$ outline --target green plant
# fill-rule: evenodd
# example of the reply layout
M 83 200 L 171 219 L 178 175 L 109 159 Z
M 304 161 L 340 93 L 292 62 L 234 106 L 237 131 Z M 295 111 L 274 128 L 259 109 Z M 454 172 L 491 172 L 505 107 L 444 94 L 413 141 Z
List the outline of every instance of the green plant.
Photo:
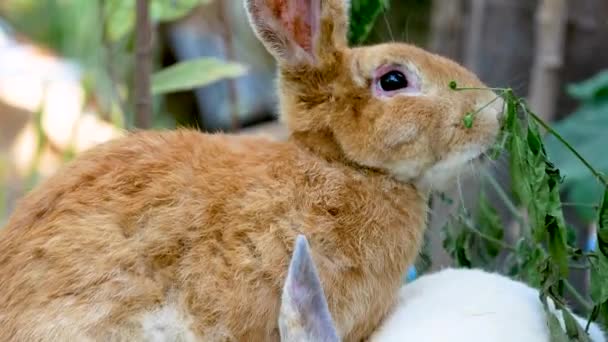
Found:
M 590 319 L 608 322 L 608 287 L 603 286 L 608 280 L 608 181 L 565 139 L 530 110 L 524 99 L 517 97 L 511 89 L 493 89 L 505 102 L 506 118 L 499 141 L 495 149 L 494 157 L 503 150 L 508 152 L 509 167 L 512 186 L 511 193 L 516 201 L 511 201 L 505 190 L 488 176 L 491 182 L 511 210 L 521 228 L 521 235 L 515 245 L 508 245 L 503 240 L 504 226 L 493 207 L 482 194 L 477 217 L 473 218 L 465 208 L 459 209 L 445 230 L 444 246 L 460 267 L 498 268 L 498 256 L 500 252 L 507 254 L 502 264 L 504 272 L 539 289 L 541 300 L 547 305 L 546 298 L 551 298 L 561 310 L 566 306 L 564 297 L 566 292 L 576 299 L 588 312 Z M 574 242 L 576 238 L 574 231 L 564 220 L 560 192 L 563 179 L 559 171 L 548 157 L 539 126 L 546 130 L 583 164 L 595 178 L 595 185 L 603 194 L 597 217 L 599 252 L 585 252 L 577 248 Z M 565 332 L 556 324 L 553 316 L 549 313 L 549 323 L 553 335 L 560 340 L 589 341 L 585 331 L 586 327 L 580 327 L 571 315 L 562 310 L 567 327 Z M 570 269 L 574 266 L 591 269 L 591 289 L 589 298 L 577 292 L 568 280 Z M 489 89 L 461 88 L 452 81 L 448 86 L 455 91 L 485 91 Z M 474 112 L 465 116 L 465 126 L 474 125 Z
M 608 143 L 608 135 L 606 131 L 608 124 L 608 69 L 579 84 L 572 85 L 567 88 L 569 95 L 579 101 L 581 105 L 574 113 L 563 120 L 556 123 L 553 127 L 561 136 L 572 144 L 581 155 L 588 159 L 602 155 Z M 588 222 L 592 222 L 595 218 L 597 210 L 596 204 L 602 196 L 601 188 L 596 186 L 596 176 L 589 172 L 588 168 L 581 164 L 574 155 L 562 149 L 559 140 L 552 136 L 546 140 L 547 149 L 555 163 L 559 165 L 565 176 L 564 185 L 568 201 L 575 204 L 577 211 L 581 218 Z M 608 158 L 595 158 L 595 167 L 602 172 L 608 172 Z
M 349 35 L 349 40 L 351 44 L 360 44 L 365 40 L 371 31 L 378 16 L 383 11 L 389 6 L 389 0 L 353 0 L 351 3 L 351 15 Z

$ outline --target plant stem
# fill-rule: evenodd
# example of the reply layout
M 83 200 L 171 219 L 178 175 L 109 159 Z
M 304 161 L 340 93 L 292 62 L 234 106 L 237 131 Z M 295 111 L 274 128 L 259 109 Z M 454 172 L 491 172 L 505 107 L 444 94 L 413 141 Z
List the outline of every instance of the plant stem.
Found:
M 490 242 L 494 243 L 498 245 L 502 248 L 506 250 L 508 250 L 512 252 L 516 252 L 516 248 L 508 244 L 503 241 L 490 236 L 478 230 L 471 225 L 469 224 L 467 219 L 465 217 L 461 217 L 461 221 L 468 222 L 464 225 L 472 232 L 476 234 L 480 237 Z
M 492 88 L 488 87 L 484 88 L 476 87 L 457 87 L 452 89 L 456 91 L 469 90 L 475 90 L 490 91 L 501 92 L 501 93 L 506 91 L 506 89 L 504 88 Z
M 585 207 L 595 209 L 599 209 L 599 205 L 589 203 L 585 203 L 567 202 L 561 202 L 562 206 L 567 207 Z
M 506 206 L 509 211 L 513 214 L 515 218 L 519 223 L 523 225 L 524 223 L 523 219 L 520 212 L 509 198 L 509 197 L 504 190 L 500 184 L 492 176 L 488 174 L 488 172 L 484 170 L 484 176 L 486 179 L 495 190 L 498 195 Z
M 593 305 L 582 296 L 574 287 L 571 283 L 566 280 L 564 280 L 564 287 L 572 296 L 584 309 L 586 312 L 590 312 L 593 308 Z
M 582 264 L 569 264 L 569 268 L 574 269 L 582 270 L 586 270 L 590 268 L 590 266 Z

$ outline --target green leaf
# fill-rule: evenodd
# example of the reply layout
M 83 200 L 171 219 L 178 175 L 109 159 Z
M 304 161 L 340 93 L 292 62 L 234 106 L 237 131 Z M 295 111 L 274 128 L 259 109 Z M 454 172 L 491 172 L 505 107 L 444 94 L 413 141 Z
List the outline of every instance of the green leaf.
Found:
M 482 192 L 479 200 L 479 204 L 476 222 L 479 230 L 486 235 L 491 237 L 499 241 L 503 240 L 504 227 L 496 210 L 490 203 L 487 198 L 485 192 Z M 485 251 L 491 257 L 496 257 L 501 250 L 502 245 L 489 241 L 485 241 L 483 244 Z
M 105 24 L 107 37 L 111 41 L 117 41 L 121 39 L 132 32 L 135 25 L 135 0 L 104 0 L 103 3 L 104 17 L 108 19 Z
M 454 222 L 448 222 L 448 223 L 442 232 L 443 236 L 443 246 L 453 259 L 457 266 L 468 268 L 472 267 L 471 246 L 472 242 L 472 238 L 463 221 L 463 218 L 459 217 L 460 218 L 449 220 Z
M 543 305 L 547 319 L 547 322 L 550 334 L 550 338 L 549 341 L 554 342 L 568 342 L 570 341 L 567 334 L 562 327 L 558 319 L 555 315 L 549 308 L 546 302 L 546 298 L 542 298 Z
M 591 265 L 591 270 L 590 295 L 593 301 L 596 305 L 604 302 L 608 300 L 608 286 L 605 285 L 608 284 L 608 258 L 601 253 L 597 253 L 589 257 L 589 261 Z
M 529 285 L 535 288 L 540 288 L 543 280 L 542 273 L 538 271 L 541 267 L 541 264 L 546 256 L 544 250 L 536 246 L 532 246 L 528 240 L 521 238 L 516 245 L 516 253 L 519 265 L 517 274 L 514 274 L 517 278 L 525 282 Z
M 111 41 L 117 41 L 134 32 L 136 20 L 136 0 L 103 0 L 105 15 L 108 20 L 106 24 L 106 33 Z M 152 0 L 149 7 L 150 13 L 150 17 L 153 22 L 164 22 L 176 20 L 186 15 L 196 7 L 211 2 L 211 0 Z
M 608 144 L 608 136 L 605 132 L 605 127 L 608 127 L 608 75 L 608 69 L 589 80 L 569 87 L 570 93 L 583 102 L 576 111 L 565 119 L 553 125 L 554 129 L 577 150 L 579 154 L 592 163 L 599 172 L 608 172 L 608 158 L 602 158 L 605 148 Z M 568 191 L 568 200 L 577 203 L 596 203 L 604 190 L 597 187 L 597 180 L 581 162 L 569 151 L 565 149 L 555 137 L 551 136 L 546 139 L 547 148 L 555 162 L 560 168 L 565 176 L 565 187 Z M 588 207 L 581 207 L 576 209 L 586 221 L 591 222 L 591 217 L 595 216 L 595 212 Z
M 150 7 L 151 16 L 153 20 L 160 22 L 174 21 L 186 15 L 195 8 L 201 5 L 208 4 L 212 0 L 152 0 Z M 226 0 L 219 0 L 224 1 Z
M 548 215 L 545 217 L 545 225 L 548 233 L 549 241 L 548 247 L 551 256 L 558 267 L 561 275 L 565 277 L 568 273 L 568 256 L 565 232 L 558 222 L 558 218 Z
M 214 58 L 202 58 L 175 64 L 154 74 L 152 78 L 152 94 L 161 94 L 188 90 L 208 85 L 217 81 L 228 78 L 235 78 L 245 74 L 246 68 L 240 64 L 224 62 Z
M 591 314 L 588 321 L 587 326 L 591 322 L 598 322 L 601 326 L 605 326 L 604 327 L 608 325 L 608 301 L 605 301 L 594 306 Z
M 470 255 L 471 242 L 470 235 L 464 233 L 461 234 L 456 242 L 456 247 L 454 255 L 456 260 L 457 265 L 461 267 L 470 268 L 472 267 L 472 259 Z
M 600 98 L 604 98 L 608 97 L 608 70 L 599 73 L 595 76 L 590 79 L 580 83 L 568 86 L 567 90 L 569 95 L 579 100 L 585 101 L 594 100 Z
M 608 257 L 608 188 L 606 188 L 604 194 L 599 210 L 599 216 L 597 228 L 597 237 L 599 249 L 604 256 L 604 257 Z
M 542 294 L 547 296 L 560 297 L 560 289 L 562 282 L 560 272 L 558 267 L 552 261 L 551 257 L 547 257 L 539 264 L 539 268 L 538 270 L 541 276 L 541 282 Z
M 561 310 L 564 322 L 566 328 L 566 332 L 571 341 L 587 342 L 591 342 L 589 336 L 586 332 L 584 328 L 577 321 L 574 317 L 569 311 L 562 308 Z
M 383 11 L 389 6 L 389 0 L 352 0 L 351 5 L 350 30 L 349 31 L 349 40 L 351 44 L 359 44 L 365 41 L 365 40 L 371 31 L 378 16 Z
M 608 114 L 608 100 L 591 104 L 586 104 L 566 119 L 554 125 L 554 129 L 565 139 L 570 142 L 573 146 L 584 158 L 588 160 L 600 171 L 604 172 L 608 171 L 608 158 L 599 158 L 604 154 L 605 147 L 608 143 L 608 135 L 605 134 L 605 127 L 608 127 Z M 577 186 L 577 182 L 588 179 L 594 180 L 593 175 L 581 163 L 574 155 L 562 147 L 561 143 L 555 137 L 548 137 L 546 141 L 547 149 L 555 163 L 560 167 L 566 177 L 566 185 L 569 187 Z
M 598 218 L 598 211 L 596 205 L 601 202 L 604 191 L 600 185 L 599 187 L 596 179 L 592 177 L 588 177 L 576 182 L 574 186 L 567 187 L 567 197 L 573 204 L 577 214 L 586 223 L 596 222 Z M 567 178 L 565 183 L 568 184 Z

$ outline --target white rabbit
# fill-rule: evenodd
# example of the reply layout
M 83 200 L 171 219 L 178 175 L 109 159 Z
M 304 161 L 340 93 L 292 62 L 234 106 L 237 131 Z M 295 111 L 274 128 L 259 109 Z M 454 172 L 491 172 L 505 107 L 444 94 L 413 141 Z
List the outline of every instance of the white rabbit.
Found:
M 470 269 L 444 269 L 433 274 L 425 275 L 401 288 L 398 304 L 392 312 L 370 338 L 371 342 L 413 341 L 510 341 L 550 341 L 547 317 L 537 291 L 525 284 L 495 273 Z M 340 341 L 333 326 L 322 289 L 311 258 L 306 238 L 300 234 L 297 240 L 283 293 L 279 323 L 282 341 Z M 593 342 L 607 341 L 598 324 L 592 323 L 588 331 Z M 560 312 L 552 308 L 562 326 L 564 325 Z M 584 327 L 587 321 L 575 315 L 578 322 Z

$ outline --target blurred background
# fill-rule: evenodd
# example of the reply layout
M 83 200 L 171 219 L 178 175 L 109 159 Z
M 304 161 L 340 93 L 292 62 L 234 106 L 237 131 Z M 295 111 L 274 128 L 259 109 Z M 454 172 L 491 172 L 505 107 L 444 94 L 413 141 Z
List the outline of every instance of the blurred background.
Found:
M 185 126 L 211 132 L 220 131 L 267 135 L 284 140 L 288 134 L 277 120 L 274 87 L 274 62 L 251 33 L 241 0 L 3 0 L 0 4 L 0 227 L 21 196 L 80 152 L 136 128 L 171 128 Z M 409 42 L 454 59 L 476 72 L 489 86 L 513 88 L 517 95 L 527 98 L 531 106 L 601 171 L 608 172 L 608 158 L 604 155 L 608 142 L 608 0 L 353 0 L 353 10 L 373 16 L 372 24 L 352 26 L 362 31 L 351 37 L 353 44 L 369 44 L 391 40 Z M 504 199 L 509 183 L 508 167 L 500 159 L 481 177 L 461 181 L 458 187 L 434 200 L 427 248 L 420 269 L 437 268 L 454 263 L 454 250 L 449 247 L 441 233 L 455 207 L 462 206 L 478 211 L 479 188 L 487 188 L 488 201 L 495 204 L 498 215 L 508 228 L 499 238 L 515 243 L 518 225 L 512 223 L 515 209 Z M 577 244 L 584 249 L 594 249 L 593 233 L 598 201 L 602 191 L 589 172 L 549 137 L 546 144 L 550 155 L 564 175 L 563 198 L 567 221 L 578 234 Z M 584 288 L 586 277 L 578 275 L 574 280 L 576 286 Z M 374 2 L 373 12 L 365 8 Z

